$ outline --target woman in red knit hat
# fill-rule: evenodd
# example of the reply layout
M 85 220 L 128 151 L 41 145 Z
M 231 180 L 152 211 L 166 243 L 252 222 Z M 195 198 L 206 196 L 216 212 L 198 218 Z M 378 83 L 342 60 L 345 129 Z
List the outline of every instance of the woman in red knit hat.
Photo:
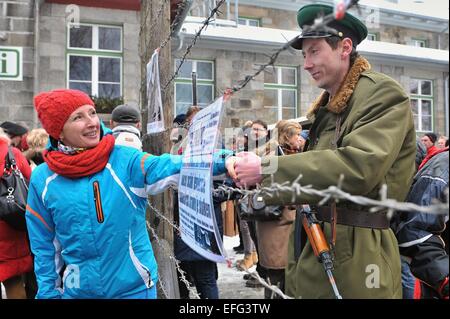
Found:
M 35 97 L 34 104 L 43 127 L 49 133 L 51 146 L 44 154 L 45 163 L 34 169 L 30 184 L 26 217 L 32 251 L 35 256 L 35 271 L 39 288 L 36 298 L 156 298 L 157 267 L 146 227 L 145 212 L 148 193 L 153 194 L 162 191 L 170 185 L 178 183 L 178 176 L 181 166 L 181 156 L 166 154 L 155 156 L 125 146 L 115 145 L 111 131 L 102 125 L 96 113 L 93 102 L 85 93 L 75 90 L 63 89 L 41 93 Z M 223 159 L 215 162 L 215 173 L 226 172 Z
M 15 230 L 4 221 L 0 219 L 0 281 L 5 286 L 6 294 L 8 299 L 26 299 L 26 294 L 22 275 L 32 270 L 33 263 L 26 232 Z M 26 159 L 17 148 L 11 148 L 18 166 L 24 177 L 28 181 L 31 174 L 31 169 Z M 4 171 L 5 159 L 10 144 L 10 140 L 0 127 L 0 173 Z

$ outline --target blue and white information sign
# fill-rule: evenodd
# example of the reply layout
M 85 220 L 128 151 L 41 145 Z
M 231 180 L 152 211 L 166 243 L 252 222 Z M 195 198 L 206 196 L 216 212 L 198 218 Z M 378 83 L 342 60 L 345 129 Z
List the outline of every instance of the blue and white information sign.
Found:
M 222 238 L 218 229 L 217 222 L 215 216 L 212 195 L 213 154 L 216 148 L 219 126 L 222 114 L 223 96 L 212 104 L 195 115 L 188 133 L 189 141 L 187 146 L 183 153 L 183 166 L 180 173 L 179 194 L 179 209 L 181 237 L 183 241 L 198 253 L 206 258 L 215 262 L 226 262 L 223 246 Z

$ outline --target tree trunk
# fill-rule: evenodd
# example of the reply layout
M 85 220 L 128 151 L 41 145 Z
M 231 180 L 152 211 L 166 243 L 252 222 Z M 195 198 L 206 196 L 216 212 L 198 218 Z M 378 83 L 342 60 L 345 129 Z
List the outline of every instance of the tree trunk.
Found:
M 170 32 L 170 0 L 141 0 L 141 20 L 139 50 L 141 61 L 141 91 L 140 89 L 142 108 L 144 110 L 142 121 L 144 135 L 143 144 L 143 150 L 153 155 L 159 155 L 170 152 L 171 145 L 169 135 L 173 117 L 172 85 L 165 89 L 167 90 L 162 92 L 162 98 L 165 126 L 166 130 L 164 132 L 150 135 L 146 135 L 147 118 L 148 114 L 146 84 L 146 66 L 150 59 L 154 51 L 168 36 Z M 165 289 L 169 291 L 169 298 L 176 298 L 174 291 L 178 292 L 176 277 L 168 274 L 173 272 L 173 265 L 168 264 L 167 251 L 162 251 L 161 247 L 154 249 L 161 277 L 159 281 L 164 282 Z M 161 245 L 170 248 L 169 253 L 173 254 L 173 228 L 163 220 L 158 217 L 150 207 L 147 211 L 147 218 L 152 226 L 156 231 L 157 235 L 162 242 Z M 162 194 L 149 197 L 151 204 L 166 217 L 173 222 L 173 208 L 171 191 L 166 191 Z M 171 47 L 170 42 L 159 52 L 160 81 L 162 87 L 166 84 L 172 73 L 172 68 Z M 171 278 L 176 282 L 167 282 L 166 276 Z M 159 17 L 160 9 L 164 2 L 164 8 Z M 155 244 L 156 240 L 151 242 Z

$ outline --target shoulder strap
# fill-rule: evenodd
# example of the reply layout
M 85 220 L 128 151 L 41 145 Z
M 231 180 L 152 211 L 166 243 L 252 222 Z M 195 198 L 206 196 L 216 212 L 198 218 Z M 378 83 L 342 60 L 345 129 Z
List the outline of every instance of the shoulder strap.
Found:
M 16 166 L 16 163 L 14 155 L 12 149 L 13 148 L 9 146 L 8 149 L 8 151 L 5 157 L 5 169 L 9 169 L 13 166 Z

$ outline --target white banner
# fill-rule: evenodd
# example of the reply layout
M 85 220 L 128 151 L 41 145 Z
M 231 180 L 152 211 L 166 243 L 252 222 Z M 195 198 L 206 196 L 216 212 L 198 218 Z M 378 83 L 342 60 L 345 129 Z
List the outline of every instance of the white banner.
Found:
M 148 103 L 147 107 L 148 111 L 147 126 L 147 134 L 153 134 L 158 133 L 164 131 L 164 119 L 162 103 L 160 83 L 159 60 L 159 50 L 155 50 L 147 66 L 147 99 Z
M 181 237 L 183 241 L 195 251 L 206 258 L 215 262 L 225 262 L 226 257 L 224 251 L 222 237 L 219 231 L 215 215 L 212 194 L 213 153 L 216 149 L 218 134 L 222 111 L 223 97 L 221 97 L 212 104 L 195 115 L 192 124 L 189 129 L 187 146 L 183 153 L 183 166 L 180 173 L 179 194 L 179 210 Z

